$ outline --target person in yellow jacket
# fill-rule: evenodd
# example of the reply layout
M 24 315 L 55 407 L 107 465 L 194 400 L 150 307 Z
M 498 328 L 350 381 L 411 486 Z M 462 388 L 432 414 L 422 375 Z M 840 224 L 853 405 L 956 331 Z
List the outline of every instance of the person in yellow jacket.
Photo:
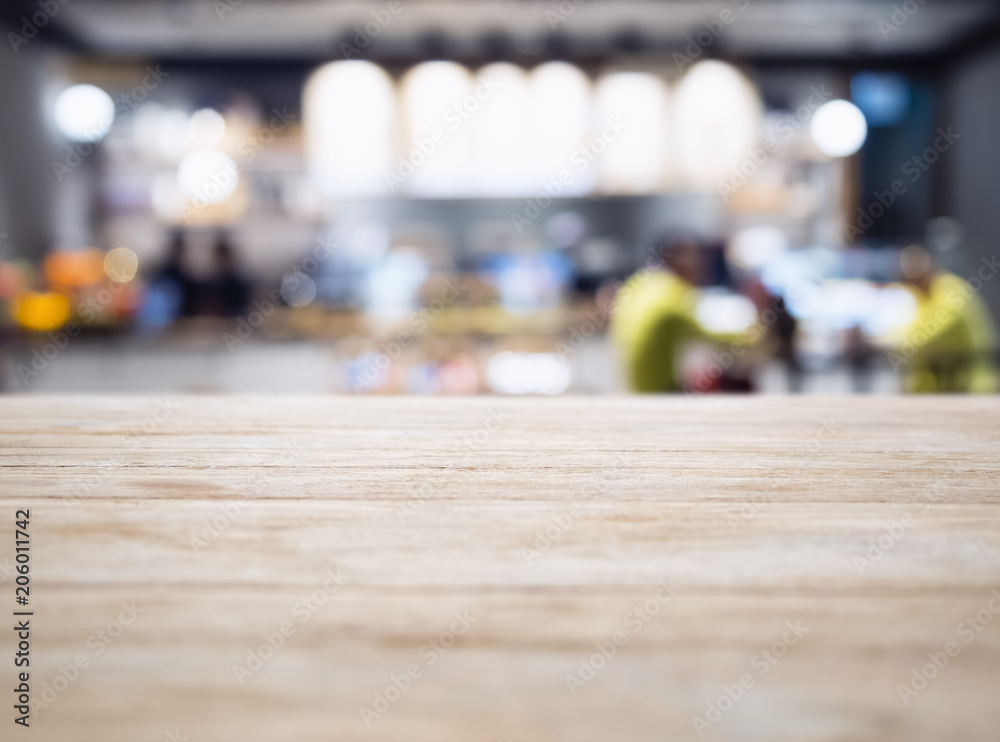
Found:
M 975 289 L 959 276 L 940 270 L 928 251 L 919 245 L 911 245 L 901 252 L 901 267 L 905 283 L 917 300 L 917 315 L 896 340 L 897 348 L 888 355 L 893 368 L 903 372 L 905 389 L 912 393 L 992 393 L 998 390 L 998 378 L 995 360 L 997 337 L 989 311 Z
M 668 244 L 661 265 L 649 266 L 631 276 L 617 292 L 611 325 L 611 334 L 623 357 L 628 384 L 633 391 L 643 393 L 676 392 L 682 390 L 682 382 L 678 377 L 680 355 L 685 343 L 696 340 L 705 340 L 724 343 L 741 341 L 742 336 L 713 333 L 702 327 L 695 316 L 698 293 L 696 287 L 701 277 L 701 258 L 698 246 L 692 239 L 684 238 Z

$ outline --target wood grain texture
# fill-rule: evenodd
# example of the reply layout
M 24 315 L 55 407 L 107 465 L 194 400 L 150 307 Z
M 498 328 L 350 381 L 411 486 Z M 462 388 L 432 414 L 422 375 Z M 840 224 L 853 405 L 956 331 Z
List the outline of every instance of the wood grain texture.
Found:
M 12 557 L 14 510 L 31 507 L 33 618 L 32 693 L 54 688 L 26 734 L 13 725 L 8 693 L 0 739 L 160 742 L 176 731 L 192 742 L 223 740 L 532 741 L 803 740 L 996 741 L 1000 724 L 1000 613 L 1000 532 L 1000 400 L 993 398 L 671 398 L 515 399 L 109 397 L 8 397 L 0 402 L 0 560 Z M 952 640 L 961 651 L 904 705 L 899 688 Z M 691 719 L 700 717 L 746 674 L 753 682 L 701 737 Z M 412 664 L 420 675 L 375 719 L 361 716 Z M 618 633 L 625 640 L 583 686 L 566 682 Z M 250 676 L 234 672 L 284 624 L 291 631 Z M 11 631 L 0 634 L 4 678 L 13 678 Z M 773 664 L 759 654 L 784 638 L 794 637 Z M 13 606 L 13 577 L 3 574 L 0 605 Z M 87 666 L 76 674 L 63 669 L 82 656 Z M 979 631 L 959 624 L 979 612 Z

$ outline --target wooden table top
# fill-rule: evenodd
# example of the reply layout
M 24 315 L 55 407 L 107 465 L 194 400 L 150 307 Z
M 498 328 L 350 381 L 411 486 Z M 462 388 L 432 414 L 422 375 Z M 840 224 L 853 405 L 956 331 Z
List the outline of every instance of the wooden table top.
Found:
M 0 398 L 0 602 L 13 611 L 15 510 L 31 508 L 31 731 L 14 728 L 9 690 L 0 727 L 35 740 L 126 742 L 246 740 L 473 742 L 727 740 L 975 741 L 1000 739 L 1000 398 L 678 398 L 28 397 Z M 14 680 L 15 634 L 0 634 L 4 687 Z

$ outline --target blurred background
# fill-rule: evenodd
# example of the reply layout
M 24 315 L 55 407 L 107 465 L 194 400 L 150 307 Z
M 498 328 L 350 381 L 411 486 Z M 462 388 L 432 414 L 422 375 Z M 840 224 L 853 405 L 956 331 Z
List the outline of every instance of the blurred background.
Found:
M 679 244 L 696 250 L 683 316 L 699 327 L 670 355 L 672 390 L 881 394 L 908 389 L 914 322 L 934 336 L 948 298 L 926 276 L 949 276 L 961 311 L 976 310 L 979 336 L 948 346 L 994 364 L 989 315 L 1000 313 L 997 242 L 1000 232 L 1000 6 L 983 0 L 389 0 L 6 0 L 0 8 L 0 83 L 5 94 L 0 119 L 0 388 L 7 393 L 90 392 L 211 392 L 409 394 L 588 394 L 643 390 L 629 370 L 644 307 L 623 308 L 622 281 L 673 266 Z M 910 245 L 921 245 L 933 258 L 919 275 L 905 275 Z M 959 383 L 936 391 L 989 390 Z

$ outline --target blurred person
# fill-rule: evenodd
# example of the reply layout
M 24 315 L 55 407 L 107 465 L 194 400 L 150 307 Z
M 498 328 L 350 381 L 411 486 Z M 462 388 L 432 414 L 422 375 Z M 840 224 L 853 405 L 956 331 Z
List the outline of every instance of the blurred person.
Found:
M 696 287 L 701 281 L 703 266 L 699 245 L 690 236 L 668 240 L 660 262 L 654 266 L 649 265 L 629 278 L 618 291 L 610 333 L 623 354 L 628 382 L 633 391 L 643 393 L 680 392 L 682 385 L 677 373 L 683 345 L 691 341 L 704 340 L 722 343 L 739 343 L 744 338 L 736 334 L 713 333 L 701 326 L 694 314 L 699 294 Z
M 244 313 L 249 303 L 251 288 L 249 282 L 243 277 L 238 269 L 234 249 L 226 233 L 220 232 L 217 236 L 213 251 L 213 275 L 204 283 L 200 305 L 203 314 L 226 317 L 236 317 Z
M 149 283 L 146 300 L 146 307 L 157 307 L 157 316 L 162 316 L 163 324 L 167 324 L 178 317 L 193 317 L 197 312 L 199 284 L 186 267 L 186 242 L 184 234 L 181 230 L 174 230 L 171 234 L 166 261 L 154 274 Z
M 848 329 L 845 339 L 845 346 L 844 357 L 851 376 L 853 390 L 857 393 L 867 393 L 871 392 L 873 385 L 875 349 L 865 337 L 862 327 L 856 325 Z
M 910 245 L 901 252 L 900 265 L 904 282 L 917 299 L 917 311 L 913 321 L 903 332 L 896 351 L 890 355 L 893 367 L 903 369 L 906 390 L 913 393 L 989 393 L 997 391 L 996 348 L 996 333 L 985 304 L 970 284 L 958 276 L 942 270 L 927 250 L 919 245 Z
M 803 385 L 803 368 L 797 352 L 796 341 L 798 330 L 798 322 L 789 312 L 784 298 L 779 297 L 772 302 L 776 318 L 770 329 L 774 344 L 774 354 L 776 359 L 785 369 L 789 393 L 801 393 Z

